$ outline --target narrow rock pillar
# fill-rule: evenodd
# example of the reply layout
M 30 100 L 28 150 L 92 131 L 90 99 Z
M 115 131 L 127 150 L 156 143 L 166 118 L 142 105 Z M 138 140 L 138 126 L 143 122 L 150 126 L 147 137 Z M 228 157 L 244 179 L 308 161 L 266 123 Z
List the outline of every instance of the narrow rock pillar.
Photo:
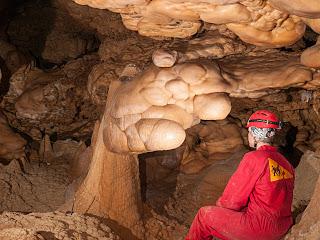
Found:
M 120 226 L 124 227 L 139 239 L 144 239 L 144 228 L 142 220 L 142 205 L 140 187 L 139 168 L 137 155 L 123 154 L 114 153 L 108 150 L 104 144 L 103 135 L 104 124 L 106 123 L 104 115 L 97 131 L 95 131 L 96 136 L 93 136 L 93 154 L 88 173 L 75 195 L 74 206 L 73 208 L 75 212 L 88 213 L 108 218 L 116 222 Z

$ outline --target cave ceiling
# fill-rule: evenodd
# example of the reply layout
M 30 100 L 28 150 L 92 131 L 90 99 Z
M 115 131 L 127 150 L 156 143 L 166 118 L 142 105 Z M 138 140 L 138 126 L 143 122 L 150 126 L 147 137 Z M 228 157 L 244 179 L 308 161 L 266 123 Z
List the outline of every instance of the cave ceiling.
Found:
M 31 1 L 21 2 L 13 9 L 11 1 L 4 1 L 1 6 L 2 16 L 11 16 L 2 21 L 0 45 L 1 67 L 1 106 L 11 126 L 39 141 L 45 134 L 67 137 L 88 138 L 92 132 L 94 123 L 103 113 L 111 81 L 118 81 L 122 88 L 116 92 L 111 109 L 110 118 L 119 131 L 117 136 L 126 142 L 125 146 L 113 146 L 120 152 L 132 151 L 137 152 L 160 150 L 176 147 L 184 140 L 184 130 L 204 120 L 221 120 L 230 113 L 232 117 L 247 116 L 246 104 L 254 109 L 265 106 L 283 114 L 285 119 L 302 129 L 307 127 L 303 119 L 310 117 L 308 129 L 317 132 L 317 117 L 319 109 L 318 92 L 320 84 L 320 41 L 318 37 L 320 26 L 320 7 L 318 1 L 310 1 L 306 5 L 302 1 L 224 0 L 182 1 L 178 0 L 152 1 L 144 0 L 124 1 L 81 0 L 69 1 L 55 0 L 39 2 Z M 177 134 L 182 138 L 170 147 L 146 147 L 147 138 L 142 139 L 140 126 L 154 118 L 162 118 L 178 124 Z M 289 117 L 287 106 L 291 106 L 293 111 L 301 111 Z M 301 102 L 288 103 L 288 98 L 305 99 Z M 219 111 L 207 110 L 216 108 L 222 106 Z M 282 105 L 274 99 L 280 99 Z
M 224 25 L 230 30 L 240 37 L 244 41 L 258 46 L 275 47 L 280 47 L 290 45 L 294 43 L 303 36 L 306 26 L 307 25 L 317 32 L 319 30 L 320 6 L 317 0 L 308 1 L 307 5 L 304 1 L 298 0 L 294 1 L 254 0 L 220 0 L 203 0 L 199 1 L 163 0 L 120 1 L 90 0 L 74 0 L 77 4 L 87 5 L 94 8 L 107 9 L 121 14 L 122 20 L 125 26 L 129 29 L 137 31 L 142 35 L 153 37 L 174 37 L 183 38 L 191 36 L 198 32 L 203 27 L 204 23 L 208 23 L 218 25 Z

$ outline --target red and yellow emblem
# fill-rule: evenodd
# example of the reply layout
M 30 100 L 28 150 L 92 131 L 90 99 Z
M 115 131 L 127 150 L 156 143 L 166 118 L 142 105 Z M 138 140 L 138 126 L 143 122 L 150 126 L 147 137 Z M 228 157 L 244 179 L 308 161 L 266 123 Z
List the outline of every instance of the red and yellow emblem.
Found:
M 280 180 L 293 178 L 293 176 L 290 172 L 280 165 L 275 161 L 273 159 L 269 158 L 268 161 L 269 159 L 270 178 L 270 180 L 271 182 Z

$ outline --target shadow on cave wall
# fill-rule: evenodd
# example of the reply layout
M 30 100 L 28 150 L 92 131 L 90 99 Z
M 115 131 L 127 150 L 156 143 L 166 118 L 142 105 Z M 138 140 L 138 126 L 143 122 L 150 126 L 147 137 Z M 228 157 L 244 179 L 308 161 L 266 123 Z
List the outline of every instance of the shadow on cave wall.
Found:
M 1 0 L 0 3 L 0 38 L 6 40 L 7 38 L 6 33 L 6 29 L 8 24 L 10 13 L 11 8 L 12 10 L 12 6 L 14 2 L 15 1 L 6 0 Z
M 52 30 L 56 14 L 55 9 L 52 5 L 51 0 L 26 0 L 28 1 L 20 0 L 4 0 L 0 2 L 0 39 L 8 42 L 16 46 L 26 56 L 31 56 L 36 60 L 36 64 L 40 67 L 46 67 L 49 63 L 42 59 L 41 54 L 44 49 L 47 36 Z M 0 64 L 2 77 L 0 83 L 0 102 L 9 89 L 9 81 L 12 74 L 9 69 L 4 60 L 0 57 Z M 30 14 L 30 11 L 25 10 L 30 7 L 35 6 L 49 10 L 44 13 L 40 11 L 35 13 Z
M 9 82 L 10 76 L 11 75 L 9 70 L 7 66 L 6 65 L 5 61 L 0 57 L 0 67 L 1 71 L 0 86 L 0 102 L 1 102 L 4 95 L 8 92 L 10 84 Z
M 46 40 L 48 36 L 52 30 L 55 22 L 56 16 L 56 10 L 51 0 L 16 0 L 11 10 L 10 21 L 7 28 L 7 32 L 8 38 L 10 43 L 18 47 L 20 51 L 27 55 L 31 55 L 36 61 L 36 66 L 43 69 L 47 68 L 52 67 L 53 64 L 44 60 L 41 55 L 45 47 Z
M 283 141 L 282 139 L 282 144 L 279 145 L 279 150 L 288 160 L 295 169 L 299 164 L 303 153 L 303 152 L 298 149 L 294 145 L 298 131 L 298 128 L 293 126 L 289 123 L 285 123 L 285 133 Z
M 177 182 L 177 178 L 179 173 L 179 167 L 182 156 L 180 156 L 182 147 L 174 150 L 152 152 L 146 153 L 139 155 L 139 166 L 141 189 L 141 196 L 143 202 L 147 202 L 151 197 L 157 206 L 157 210 L 160 214 L 164 212 L 164 207 L 168 200 L 174 193 L 176 189 Z

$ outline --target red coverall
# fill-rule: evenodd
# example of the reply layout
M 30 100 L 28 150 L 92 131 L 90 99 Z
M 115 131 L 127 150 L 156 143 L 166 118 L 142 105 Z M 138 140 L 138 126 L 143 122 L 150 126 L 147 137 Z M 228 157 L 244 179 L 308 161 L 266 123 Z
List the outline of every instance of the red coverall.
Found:
M 255 151 L 245 154 L 238 168 L 229 181 L 222 195 L 218 200 L 215 206 L 202 207 L 198 212 L 191 226 L 188 234 L 185 240 L 203 240 L 212 239 L 213 236 L 218 237 L 224 240 L 274 240 L 279 239 L 286 233 L 293 223 L 291 212 L 294 182 L 294 172 L 293 168 L 283 155 L 277 152 L 277 148 L 267 145 L 260 147 Z

